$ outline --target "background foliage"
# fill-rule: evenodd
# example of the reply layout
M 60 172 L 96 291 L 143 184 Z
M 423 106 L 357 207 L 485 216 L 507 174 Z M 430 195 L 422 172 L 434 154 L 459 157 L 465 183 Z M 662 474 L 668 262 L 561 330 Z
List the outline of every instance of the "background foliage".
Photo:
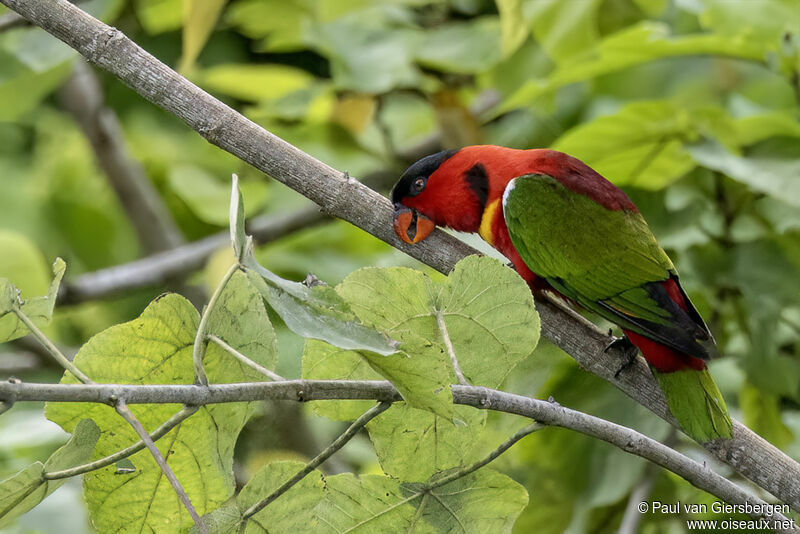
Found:
M 800 457 L 800 182 L 800 10 L 795 0 L 455 0 L 431 2 L 412 0 L 214 0 L 90 0 L 80 6 L 116 26 L 157 57 L 275 133 L 327 163 L 360 178 L 377 171 L 402 172 L 404 151 L 437 132 L 445 148 L 485 142 L 523 148 L 549 146 L 578 156 L 630 193 L 680 270 L 685 287 L 714 332 L 726 357 L 711 368 L 735 416 L 795 458 Z M 139 242 L 80 129 L 60 103 L 59 88 L 69 77 L 76 54 L 38 29 L 18 28 L 0 32 L 0 270 L 28 295 L 46 294 L 51 278 L 49 265 L 57 255 L 67 260 L 69 277 L 141 257 Z M 618 526 L 630 491 L 654 476 L 651 500 L 705 502 L 711 498 L 671 475 L 647 470 L 645 463 L 607 445 L 563 430 L 549 429 L 523 440 L 494 466 L 527 488 L 530 501 L 514 528 L 520 532 L 611 532 Z M 240 173 L 248 214 L 290 212 L 305 204 L 302 199 L 213 146 L 115 81 L 101 76 L 108 105 L 118 113 L 130 151 L 142 164 L 188 241 L 226 226 L 230 172 Z M 544 342 L 504 380 L 505 390 L 546 398 L 630 426 L 659 439 L 677 439 L 663 422 L 600 380 L 579 370 L 572 359 Z M 341 221 L 294 233 L 257 251 L 260 262 L 288 279 L 303 279 L 309 270 L 333 285 L 361 266 L 413 265 L 412 260 Z M 259 406 L 237 443 L 236 472 L 241 484 L 273 460 L 305 460 L 341 430 L 338 415 L 323 407 Z M 77 346 L 105 328 L 136 317 L 163 288 L 147 288 L 100 301 L 59 308 L 47 333 L 64 346 Z M 46 456 L 67 438 L 43 418 L 41 407 L 26 406 L 0 417 L 0 478 Z M 71 481 L 11 529 L 82 532 L 88 529 L 78 487 Z M 0 374 L 56 382 L 59 372 L 22 342 L 0 346 Z M 278 338 L 278 373 L 290 377 L 301 376 L 301 359 L 317 354 L 272 316 Z M 331 469 L 373 474 L 398 468 L 379 464 L 364 436 L 344 449 Z M 200 273 L 187 273 L 190 283 L 212 289 L 229 264 L 229 251 L 220 251 Z M 482 440 L 493 444 L 522 422 L 513 417 L 489 414 Z M 645 532 L 668 532 L 681 528 L 679 516 L 645 516 Z

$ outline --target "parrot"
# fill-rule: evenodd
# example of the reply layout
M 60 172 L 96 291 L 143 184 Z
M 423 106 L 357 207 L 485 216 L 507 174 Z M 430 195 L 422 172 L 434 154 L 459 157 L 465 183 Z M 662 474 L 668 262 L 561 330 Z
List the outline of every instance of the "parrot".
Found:
M 389 194 L 394 207 L 394 231 L 402 241 L 411 244 L 420 243 L 438 226 L 478 235 L 505 256 L 534 293 L 548 291 L 619 326 L 624 336 L 617 341 L 642 354 L 665 395 L 669 409 L 685 433 L 700 443 L 732 437 L 732 423 L 724 400 L 705 363 L 719 354 L 713 335 L 681 286 L 676 268 L 651 231 L 639 210 L 624 192 L 578 158 L 550 149 L 515 149 L 491 145 L 478 145 L 440 152 L 421 158 L 404 172 Z

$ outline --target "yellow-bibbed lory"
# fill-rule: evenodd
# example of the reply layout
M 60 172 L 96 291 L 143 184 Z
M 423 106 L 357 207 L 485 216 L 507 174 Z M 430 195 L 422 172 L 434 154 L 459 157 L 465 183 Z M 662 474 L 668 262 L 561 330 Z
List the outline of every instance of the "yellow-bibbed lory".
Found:
M 705 364 L 717 352 L 710 331 L 682 289 L 674 265 L 654 237 L 638 209 L 625 193 L 578 159 L 556 151 L 539 149 L 519 150 L 486 145 L 441 152 L 419 160 L 404 172 L 391 194 L 395 209 L 394 228 L 401 240 L 414 244 L 426 238 L 437 224 L 466 232 L 478 232 L 483 239 L 506 256 L 534 291 L 550 290 L 620 326 L 628 340 L 642 352 L 665 394 L 671 411 L 686 433 L 700 442 L 731 437 L 732 426 L 726 405 Z

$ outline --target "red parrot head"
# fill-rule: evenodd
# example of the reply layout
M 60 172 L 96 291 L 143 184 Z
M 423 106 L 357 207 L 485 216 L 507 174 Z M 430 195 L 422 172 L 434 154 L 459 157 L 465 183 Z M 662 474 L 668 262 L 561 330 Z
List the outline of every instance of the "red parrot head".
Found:
M 427 237 L 437 225 L 465 232 L 476 232 L 480 229 L 485 208 L 490 214 L 496 212 L 497 205 L 509 181 L 515 177 L 527 174 L 548 174 L 572 191 L 589 197 L 610 210 L 624 209 L 636 211 L 636 207 L 625 194 L 581 161 L 561 152 L 544 149 L 521 150 L 489 145 L 475 145 L 456 150 L 445 151 L 422 158 L 407 169 L 393 189 L 391 196 L 395 209 L 394 228 L 399 237 L 407 243 L 418 243 Z M 502 241 L 506 231 L 502 229 L 493 239 Z M 497 229 L 490 225 L 492 233 Z
M 462 231 L 475 232 L 479 226 L 489 189 L 488 177 L 482 164 L 473 162 L 469 166 L 470 158 L 463 157 L 466 149 L 444 151 L 422 158 L 407 169 L 393 189 L 391 195 L 395 210 L 394 227 L 396 234 L 406 243 L 413 244 L 422 241 L 432 232 L 436 225 L 445 226 Z

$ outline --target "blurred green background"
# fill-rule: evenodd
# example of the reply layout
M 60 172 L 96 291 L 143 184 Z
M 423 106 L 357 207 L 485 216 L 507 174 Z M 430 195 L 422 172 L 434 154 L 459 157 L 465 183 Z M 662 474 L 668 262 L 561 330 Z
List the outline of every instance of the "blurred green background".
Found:
M 479 143 L 560 149 L 584 160 L 631 195 L 680 270 L 684 286 L 713 331 L 726 357 L 711 367 L 735 417 L 796 459 L 800 457 L 800 4 L 795 0 L 450 0 L 427 2 L 415 0 L 90 0 L 78 5 L 118 28 L 151 53 L 261 125 L 323 161 L 360 179 L 368 176 L 384 193 L 410 162 L 430 151 Z M 64 44 L 0 11 L 0 272 L 29 296 L 47 292 L 49 265 L 57 255 L 68 261 L 67 278 L 135 260 L 155 250 L 138 235 L 70 107 L 69 85 L 78 57 Z M 549 429 L 529 437 L 500 459 L 496 466 L 527 487 L 531 502 L 514 529 L 518 532 L 616 532 L 633 490 L 663 502 L 710 503 L 713 499 L 683 481 L 607 445 L 564 430 Z M 186 242 L 225 230 L 231 171 L 241 176 L 248 216 L 289 214 L 309 205 L 303 198 L 216 148 L 103 72 L 97 72 L 105 101 L 121 125 L 126 149 L 141 166 Z M 504 389 L 560 402 L 663 439 L 739 481 L 738 476 L 608 384 L 578 369 L 572 359 L 544 342 L 511 376 Z M 347 223 L 327 221 L 259 247 L 259 260 L 286 278 L 303 279 L 309 271 L 333 285 L 362 265 L 420 265 Z M 60 306 L 47 334 L 73 352 L 95 332 L 138 315 L 149 300 L 166 290 L 186 291 L 199 303 L 223 273 L 230 254 L 223 248 L 199 271 L 188 270 L 167 285 L 129 290 L 100 299 Z M 239 479 L 275 458 L 309 458 L 342 429 L 340 425 L 294 405 L 269 405 L 244 431 L 237 451 Z M 25 405 L 0 417 L 0 478 L 46 455 L 66 439 L 59 428 L 45 420 L 40 406 Z M 73 480 L 7 532 L 85 532 L 90 530 Z M 30 341 L 0 345 L 0 378 L 55 382 L 61 374 Z M 346 447 L 329 469 L 373 472 L 379 469 L 365 435 Z M 299 377 L 302 343 L 274 319 L 280 335 L 280 374 Z M 641 533 L 683 532 L 682 517 L 645 515 L 641 518 Z M 522 424 L 516 418 L 491 414 L 495 440 Z

